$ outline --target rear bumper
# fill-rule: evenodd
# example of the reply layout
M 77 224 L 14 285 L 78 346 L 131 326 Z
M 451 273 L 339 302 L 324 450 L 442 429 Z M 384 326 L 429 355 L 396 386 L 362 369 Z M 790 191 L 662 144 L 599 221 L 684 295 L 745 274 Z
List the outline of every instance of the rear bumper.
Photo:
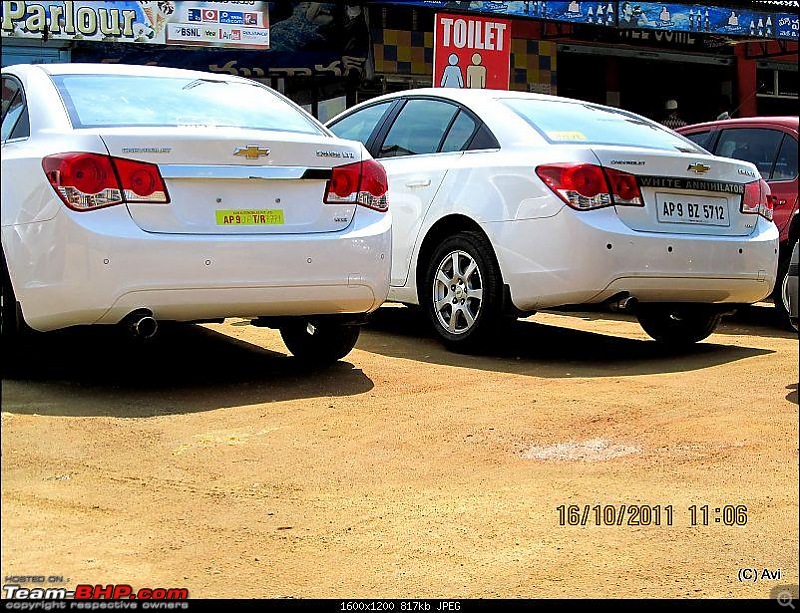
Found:
M 138 228 L 124 207 L 112 207 L 85 214 L 62 210 L 50 221 L 3 227 L 3 242 L 15 290 L 27 323 L 36 330 L 45 331 L 72 325 L 117 323 L 133 310 L 148 309 L 156 319 L 183 321 L 229 317 L 286 316 L 345 313 L 367 313 L 377 308 L 387 297 L 391 256 L 391 216 L 360 208 L 348 229 L 329 233 L 294 235 L 184 235 L 147 233 Z
M 642 302 L 754 303 L 769 295 L 775 282 L 777 267 L 778 231 L 774 224 L 759 217 L 753 233 L 748 236 L 715 236 L 644 232 L 633 230 L 622 223 L 611 208 L 579 213 L 564 206 L 558 214 L 546 218 L 490 223 L 483 225 L 496 250 L 504 281 L 509 285 L 513 304 L 522 311 L 569 304 L 600 303 L 621 292 L 628 292 Z

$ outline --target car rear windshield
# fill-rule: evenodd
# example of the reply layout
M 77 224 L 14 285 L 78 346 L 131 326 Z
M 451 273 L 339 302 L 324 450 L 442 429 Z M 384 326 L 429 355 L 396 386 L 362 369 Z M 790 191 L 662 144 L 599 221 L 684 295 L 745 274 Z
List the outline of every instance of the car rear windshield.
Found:
M 549 142 L 555 144 L 569 143 L 595 145 L 619 145 L 683 151 L 695 153 L 704 151 L 692 143 L 655 123 L 633 114 L 624 111 L 577 102 L 507 98 L 500 101 L 526 121 Z
M 63 99 L 74 128 L 131 127 L 157 126 L 162 127 L 234 127 L 318 134 L 324 133 L 299 110 L 286 102 L 268 89 L 257 84 L 208 79 L 114 75 L 57 75 L 53 80 Z

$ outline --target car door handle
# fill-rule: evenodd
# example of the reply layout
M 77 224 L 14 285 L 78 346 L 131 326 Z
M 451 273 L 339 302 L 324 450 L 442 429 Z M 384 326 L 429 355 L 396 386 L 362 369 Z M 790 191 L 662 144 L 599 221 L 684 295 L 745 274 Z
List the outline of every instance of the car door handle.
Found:
M 777 199 L 774 204 L 776 206 L 782 206 L 786 205 L 787 201 L 786 199 Z
M 421 187 L 428 187 L 431 183 L 431 178 L 426 178 L 424 179 L 411 179 L 406 182 L 406 186 L 410 188 Z

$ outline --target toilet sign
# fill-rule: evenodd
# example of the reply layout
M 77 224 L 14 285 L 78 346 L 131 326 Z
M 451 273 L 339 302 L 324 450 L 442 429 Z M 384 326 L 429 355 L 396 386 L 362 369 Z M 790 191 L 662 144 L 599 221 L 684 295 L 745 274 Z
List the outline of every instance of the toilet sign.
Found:
M 434 38 L 434 56 L 433 87 L 441 87 L 509 90 L 511 32 L 510 21 L 491 17 L 440 13 L 436 15 Z

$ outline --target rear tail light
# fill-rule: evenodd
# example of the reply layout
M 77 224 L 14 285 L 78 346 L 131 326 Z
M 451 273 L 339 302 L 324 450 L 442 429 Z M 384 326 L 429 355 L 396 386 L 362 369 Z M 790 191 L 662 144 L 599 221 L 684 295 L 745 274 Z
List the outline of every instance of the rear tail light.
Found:
M 43 159 L 42 166 L 49 181 L 63 202 L 70 208 L 77 211 L 91 210 L 123 203 L 122 192 L 109 156 L 85 153 L 68 153 L 48 156 Z
M 157 165 L 143 162 L 120 158 L 111 158 L 117 170 L 126 202 L 163 203 L 169 203 L 166 187 Z
M 331 177 L 327 185 L 323 202 L 330 204 L 355 203 L 380 212 L 386 212 L 388 208 L 387 194 L 388 190 L 388 180 L 383 166 L 372 158 L 362 161 L 332 168 Z
M 160 174 L 157 165 L 153 164 L 92 153 L 65 153 L 47 156 L 42 161 L 43 169 L 50 183 L 63 202 L 70 208 L 77 211 L 86 211 L 129 202 L 150 203 L 168 203 L 169 199 L 163 179 Z
M 774 198 L 771 194 L 770 187 L 763 178 L 745 185 L 745 189 L 740 209 L 742 213 L 749 214 L 758 214 L 770 221 L 773 219 Z
M 578 210 L 589 210 L 613 205 L 644 206 L 644 201 L 635 175 L 613 169 L 607 169 L 597 165 L 562 163 L 536 167 L 536 173 L 548 187 L 568 205 Z
M 608 168 L 603 168 L 609 183 L 613 200 L 615 205 L 640 206 L 644 206 L 643 198 L 635 175 L 625 172 Z

